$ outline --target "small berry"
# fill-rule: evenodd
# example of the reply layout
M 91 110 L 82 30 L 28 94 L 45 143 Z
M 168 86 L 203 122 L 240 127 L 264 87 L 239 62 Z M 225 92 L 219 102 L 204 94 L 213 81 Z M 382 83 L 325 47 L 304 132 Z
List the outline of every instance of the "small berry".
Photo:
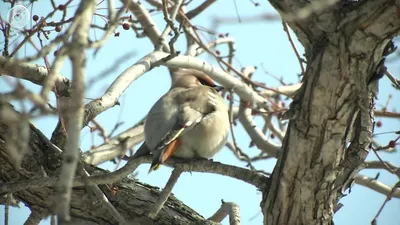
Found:
M 61 25 L 57 25 L 55 28 L 56 33 L 57 32 L 60 32 L 62 29 Z
M 223 34 L 219 34 L 218 37 L 220 38 L 224 38 L 226 36 Z
M 254 5 L 257 7 L 260 6 L 260 3 L 256 2 Z
M 124 30 L 129 30 L 130 29 L 130 25 L 127 23 L 123 23 L 122 26 Z
M 61 4 L 56 8 L 59 8 L 57 9 L 61 11 L 65 10 L 65 5 Z
M 377 127 L 382 127 L 382 122 L 380 121 L 379 120 L 376 124 Z
M 388 145 L 390 148 L 394 148 L 396 144 L 397 143 L 393 140 L 391 140 Z
M 271 140 L 272 139 L 276 138 L 275 137 L 275 136 L 272 132 L 270 135 Z
M 39 19 L 38 15 L 34 15 L 32 19 L 34 20 L 32 21 L 36 21 L 35 22 L 39 20 Z
M 216 55 L 220 55 L 220 51 L 218 50 L 215 51 Z
M 229 33 L 226 33 L 225 36 L 228 37 L 229 35 Z
M 56 51 L 58 50 L 54 51 L 53 55 L 54 53 L 54 56 L 57 56 L 58 55 L 58 51 Z
M 120 36 L 120 32 L 116 32 L 114 35 L 114 37 L 119 37 Z

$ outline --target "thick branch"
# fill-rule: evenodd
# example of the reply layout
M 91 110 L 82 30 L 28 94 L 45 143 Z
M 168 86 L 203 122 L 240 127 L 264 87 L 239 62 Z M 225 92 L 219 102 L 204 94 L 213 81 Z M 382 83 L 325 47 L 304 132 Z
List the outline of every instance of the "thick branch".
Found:
M 63 162 L 57 187 L 56 213 L 57 212 L 59 221 L 70 221 L 70 205 L 73 179 L 75 175 L 77 164 L 79 160 L 79 141 L 81 126 L 83 119 L 83 114 L 84 110 L 83 105 L 85 86 L 85 72 L 86 48 L 88 41 L 88 32 L 91 23 L 92 17 L 96 7 L 96 1 L 91 0 L 82 2 L 78 8 L 77 13 L 80 13 L 79 23 L 72 37 L 73 44 L 71 46 L 71 51 L 70 56 L 72 64 L 72 70 L 73 74 L 72 83 L 72 91 L 71 98 L 73 101 L 72 107 L 67 112 L 67 122 L 66 126 L 68 138 L 66 144 L 63 158 Z
M 0 56 L 0 74 L 12 76 L 16 78 L 19 78 L 30 81 L 35 84 L 39 85 L 43 85 L 48 75 L 48 70 L 44 67 L 37 66 L 36 64 L 21 62 L 13 59 L 9 59 L 5 57 Z M 55 80 L 55 86 L 57 90 L 57 94 L 64 96 L 69 96 L 71 91 L 70 82 L 67 78 L 57 74 L 53 77 Z

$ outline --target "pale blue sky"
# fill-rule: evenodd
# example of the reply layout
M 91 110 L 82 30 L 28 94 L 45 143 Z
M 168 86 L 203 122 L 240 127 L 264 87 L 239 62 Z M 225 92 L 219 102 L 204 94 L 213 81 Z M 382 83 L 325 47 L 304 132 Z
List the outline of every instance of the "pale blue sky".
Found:
M 300 68 L 292 49 L 282 28 L 281 21 L 268 21 L 227 25 L 220 25 L 218 29 L 219 33 L 229 33 L 229 36 L 235 39 L 236 59 L 234 64 L 238 69 L 242 66 L 254 65 L 259 67 L 253 78 L 272 87 L 278 85 L 277 81 L 264 73 L 261 64 L 272 74 L 283 77 L 286 83 L 297 82 Z M 230 178 L 217 175 L 194 173 L 184 173 L 173 190 L 175 196 L 207 218 L 213 214 L 220 206 L 222 200 L 236 202 L 240 207 L 242 225 L 262 224 L 262 215 L 260 211 L 261 192 L 246 183 Z M 153 46 L 148 39 L 137 39 L 132 30 L 126 31 L 119 27 L 120 37 L 111 37 L 109 41 L 98 53 L 95 58 L 89 50 L 87 65 L 87 80 L 114 66 L 110 74 L 92 87 L 87 87 L 86 96 L 89 100 L 101 96 L 110 83 L 126 68 L 134 63 L 143 56 L 153 50 Z M 141 77 L 130 86 L 120 100 L 122 106 L 117 106 L 98 116 L 97 119 L 109 132 L 119 120 L 125 123 L 117 130 L 120 132 L 135 124 L 145 115 L 155 101 L 169 89 L 170 81 L 168 71 L 164 68 L 156 68 Z M 340 200 L 345 205 L 334 217 L 335 224 L 341 225 L 354 224 L 369 224 L 386 197 L 356 184 L 349 195 Z M 201 16 L 193 20 L 193 24 L 205 27 L 212 27 L 212 20 L 215 16 L 226 17 L 236 17 L 235 5 L 233 0 L 219 0 Z M 143 165 L 138 169 L 140 181 L 163 188 L 171 172 L 170 168 L 164 167 L 153 173 L 147 175 L 148 165 Z M 256 7 L 249 1 L 236 1 L 241 19 L 267 12 L 276 14 L 266 1 L 260 1 L 261 7 Z M 400 219 L 397 215 L 400 210 L 400 200 L 394 198 L 386 205 L 377 224 L 400 224 Z M 379 101 L 384 104 L 390 92 L 394 94 L 390 110 L 400 101 L 400 96 L 390 86 L 389 81 L 385 78 L 380 81 Z M 248 148 L 250 140 L 239 124 L 235 130 L 239 145 L 247 154 L 254 155 L 260 152 L 255 148 Z M 49 116 L 32 121 L 39 128 L 49 137 L 54 129 L 57 119 L 53 116 Z M 22 224 L 28 216 L 29 210 L 23 207 L 19 209 L 11 209 L 10 224 Z M 214 159 L 223 163 L 243 166 L 228 149 L 224 148 Z M 400 126 L 400 121 L 392 119 L 382 119 L 384 126 L 375 130 L 379 132 L 398 130 Z M 81 135 L 81 148 L 87 150 L 91 145 L 91 135 L 88 128 L 83 128 Z M 49 8 L 48 1 L 41 0 L 34 4 L 33 13 L 42 16 Z M 276 160 L 257 162 L 254 166 L 271 173 Z M 397 181 L 395 176 L 381 170 L 379 180 L 388 184 L 392 185 Z M 400 165 L 400 152 L 389 154 L 381 154 L 382 158 Z M 397 60 L 397 65 L 393 63 L 387 65 L 394 75 L 398 75 L 400 67 Z M 177 50 L 185 51 L 185 43 L 183 35 L 177 43 Z M 379 136 L 379 140 L 385 144 L 395 136 L 388 134 Z M 63 75 L 71 78 L 70 65 L 67 61 L 63 69 Z M 155 18 L 161 30 L 165 25 L 161 14 L 156 14 Z M 4 82 L 4 78 L 0 78 L 0 92 L 10 90 L 8 85 Z M 21 51 L 20 57 L 32 54 L 32 48 L 29 46 Z M 374 177 L 378 170 L 364 170 L 363 174 Z M 111 170 L 115 170 L 115 164 L 105 163 L 101 167 Z M 0 10 L 2 17 L 7 11 L 7 6 L 0 2 Z M 36 86 L 24 81 L 25 86 L 33 90 L 41 90 Z M 115 65 L 116 60 L 125 54 L 129 55 Z M 4 207 L 0 207 L 0 218 L 4 218 Z M 95 136 L 95 145 L 101 144 L 101 139 Z M 226 54 L 226 47 L 219 48 L 222 55 Z M 211 63 L 216 64 L 210 57 L 202 57 Z M 43 65 L 43 60 L 38 60 L 37 64 Z M 300 44 L 296 41 L 297 47 L 301 50 Z M 71 8 L 69 12 L 74 12 L 76 8 Z M 230 224 L 227 219 L 222 224 Z M 95 22 L 102 23 L 98 17 Z M 40 224 L 49 224 L 48 220 Z M 97 38 L 102 33 L 96 32 Z M 375 159 L 371 154 L 368 159 Z M 97 12 L 106 14 L 105 10 Z M 196 0 L 195 4 L 203 2 Z M 61 15 L 56 15 L 54 21 Z M 91 31 L 92 38 L 95 33 Z M 61 3 L 65 1 L 55 1 Z

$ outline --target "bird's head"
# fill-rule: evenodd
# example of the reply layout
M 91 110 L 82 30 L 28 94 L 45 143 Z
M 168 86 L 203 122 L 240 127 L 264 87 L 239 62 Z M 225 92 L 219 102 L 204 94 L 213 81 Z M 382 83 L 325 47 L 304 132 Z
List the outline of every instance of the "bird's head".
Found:
M 214 81 L 207 75 L 199 71 L 195 70 L 181 70 L 176 74 L 180 77 L 174 82 L 173 87 L 184 87 L 188 88 L 197 86 L 202 85 L 211 87 L 218 91 L 220 91 L 224 89 L 224 87 L 222 86 L 216 85 Z

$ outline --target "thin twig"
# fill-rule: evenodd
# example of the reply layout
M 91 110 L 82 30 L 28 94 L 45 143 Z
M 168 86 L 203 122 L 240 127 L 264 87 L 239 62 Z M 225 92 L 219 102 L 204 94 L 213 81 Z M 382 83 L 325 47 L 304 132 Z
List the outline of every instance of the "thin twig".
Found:
M 400 88 L 400 83 L 399 79 L 397 79 L 387 70 L 386 69 L 385 74 L 389 79 L 390 79 L 394 86 L 398 88 L 399 90 Z
M 374 153 L 385 168 L 386 170 L 393 174 L 396 174 L 396 170 L 393 170 L 393 167 L 389 166 L 389 164 L 388 164 L 382 159 L 374 148 L 372 148 L 372 149 Z
M 389 194 L 387 194 L 385 201 L 383 203 L 375 216 L 371 222 L 371 224 L 376 224 L 376 221 L 378 217 L 382 211 L 386 203 L 390 200 L 392 196 L 395 192 L 398 187 L 400 187 L 400 181 L 396 183 L 391 190 Z
M 168 5 L 167 0 L 162 0 L 163 4 L 163 9 L 164 19 L 167 23 L 166 27 L 160 36 L 160 42 L 158 46 L 156 48 L 157 51 L 160 51 L 166 44 L 166 37 L 171 31 L 171 29 L 174 33 L 174 36 L 169 43 L 170 53 L 169 57 L 173 57 L 177 54 L 174 47 L 174 43 L 175 43 L 180 34 L 178 28 L 174 25 L 173 21 L 176 17 L 182 4 L 183 0 L 179 0 L 175 1 L 175 4 L 172 10 L 171 15 L 169 15 L 168 10 Z
M 290 43 L 294 51 L 299 63 L 302 73 L 303 74 L 305 74 L 305 70 L 303 65 L 304 59 L 302 59 L 293 41 L 289 31 L 288 28 L 287 23 L 284 21 L 282 21 L 283 28 L 288 37 Z
M 108 137 L 106 129 L 95 119 L 94 118 L 91 122 L 95 125 L 95 129 L 98 130 L 99 130 L 100 134 L 101 138 L 102 137 L 104 142 L 107 142 L 108 141 Z

